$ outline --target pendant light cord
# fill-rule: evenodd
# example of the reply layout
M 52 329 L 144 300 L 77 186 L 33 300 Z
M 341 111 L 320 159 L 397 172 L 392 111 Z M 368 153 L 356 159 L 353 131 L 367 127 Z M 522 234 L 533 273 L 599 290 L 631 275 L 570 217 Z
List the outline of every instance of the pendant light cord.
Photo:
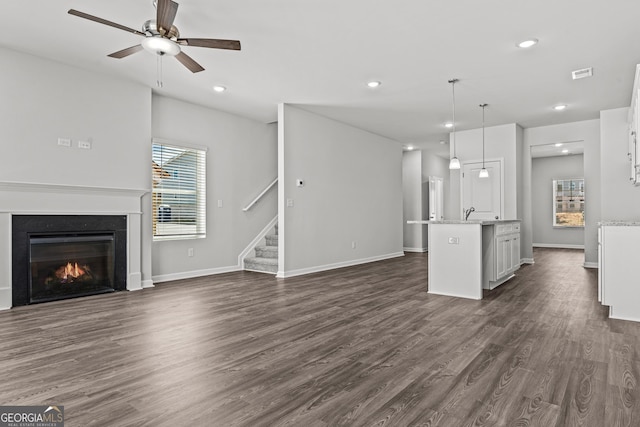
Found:
M 482 157 L 483 161 L 482 165 L 482 169 L 485 169 L 485 107 L 488 105 L 486 104 L 487 103 L 479 105 L 482 107 Z
M 456 112 L 455 103 L 455 83 L 458 82 L 458 79 L 452 79 L 448 81 L 448 82 L 452 84 L 452 91 L 453 119 L 452 125 L 453 137 L 453 152 L 454 158 L 457 158 L 456 153 L 455 137 L 456 131 L 456 127 L 455 110 Z

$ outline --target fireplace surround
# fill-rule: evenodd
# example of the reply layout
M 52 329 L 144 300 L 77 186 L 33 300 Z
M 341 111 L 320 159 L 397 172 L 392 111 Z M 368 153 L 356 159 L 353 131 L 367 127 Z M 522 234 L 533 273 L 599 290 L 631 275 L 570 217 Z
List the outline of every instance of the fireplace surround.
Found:
M 0 181 L 0 310 L 6 310 L 13 307 L 13 218 L 21 215 L 38 216 L 117 216 L 126 218 L 126 269 L 125 278 L 127 291 L 135 291 L 154 286 L 151 276 L 151 218 L 142 214 L 151 208 L 150 190 L 146 189 L 105 187 L 86 185 L 74 185 L 41 183 Z
M 127 218 L 123 215 L 14 215 L 12 219 L 12 305 L 17 306 L 122 290 L 126 289 L 127 231 Z

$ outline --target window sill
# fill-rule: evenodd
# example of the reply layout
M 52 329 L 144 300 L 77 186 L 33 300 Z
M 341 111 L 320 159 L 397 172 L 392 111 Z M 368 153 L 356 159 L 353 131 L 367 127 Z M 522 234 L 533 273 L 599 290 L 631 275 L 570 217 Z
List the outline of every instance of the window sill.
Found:
M 161 241 L 165 241 L 186 240 L 190 240 L 201 239 L 206 238 L 206 235 L 181 235 L 179 236 L 154 236 L 153 239 L 154 242 Z

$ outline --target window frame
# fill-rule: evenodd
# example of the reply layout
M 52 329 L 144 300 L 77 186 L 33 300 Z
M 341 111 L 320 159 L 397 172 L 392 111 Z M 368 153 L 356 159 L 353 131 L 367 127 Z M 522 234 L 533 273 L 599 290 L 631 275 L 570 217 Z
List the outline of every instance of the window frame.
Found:
M 584 217 L 585 213 L 585 183 L 584 177 L 580 178 L 568 178 L 552 179 L 552 202 L 553 206 L 552 213 L 552 227 L 556 229 L 585 228 L 585 221 Z M 567 206 L 567 213 L 571 212 L 569 209 L 575 210 L 577 205 L 577 211 L 582 213 L 582 225 L 566 225 L 557 223 L 558 205 L 562 206 L 565 202 Z M 565 192 L 570 192 L 569 198 L 575 191 L 577 200 L 565 200 Z M 576 187 L 565 190 L 563 184 L 566 182 L 570 182 L 569 186 L 572 187 L 576 181 L 577 182 Z M 558 183 L 562 183 L 563 187 L 562 190 L 558 190 Z
M 195 145 L 158 138 L 152 138 L 151 143 L 152 168 L 151 172 L 152 176 L 152 235 L 153 241 L 179 240 L 186 240 L 206 238 L 207 208 L 207 198 L 206 183 L 207 179 L 208 147 Z M 157 195 L 163 192 L 156 187 L 156 178 L 154 168 L 155 161 L 154 156 L 155 146 L 161 146 L 173 149 L 196 153 L 196 163 L 194 167 L 196 172 L 195 185 L 195 195 L 196 199 L 195 208 L 195 232 L 185 232 L 173 234 L 157 234 L 157 227 L 159 223 L 159 207 L 163 204 L 157 201 Z M 179 171 L 175 171 L 177 176 L 181 175 Z M 163 164 L 159 164 L 161 169 Z

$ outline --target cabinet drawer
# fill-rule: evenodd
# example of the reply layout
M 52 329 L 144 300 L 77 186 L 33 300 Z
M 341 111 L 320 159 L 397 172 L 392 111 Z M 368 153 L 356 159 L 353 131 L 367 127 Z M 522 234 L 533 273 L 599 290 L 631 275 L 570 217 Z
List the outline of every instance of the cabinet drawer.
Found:
M 510 223 L 506 224 L 500 224 L 496 225 L 496 235 L 503 235 L 508 234 L 512 232 L 512 225 L 513 224 Z

